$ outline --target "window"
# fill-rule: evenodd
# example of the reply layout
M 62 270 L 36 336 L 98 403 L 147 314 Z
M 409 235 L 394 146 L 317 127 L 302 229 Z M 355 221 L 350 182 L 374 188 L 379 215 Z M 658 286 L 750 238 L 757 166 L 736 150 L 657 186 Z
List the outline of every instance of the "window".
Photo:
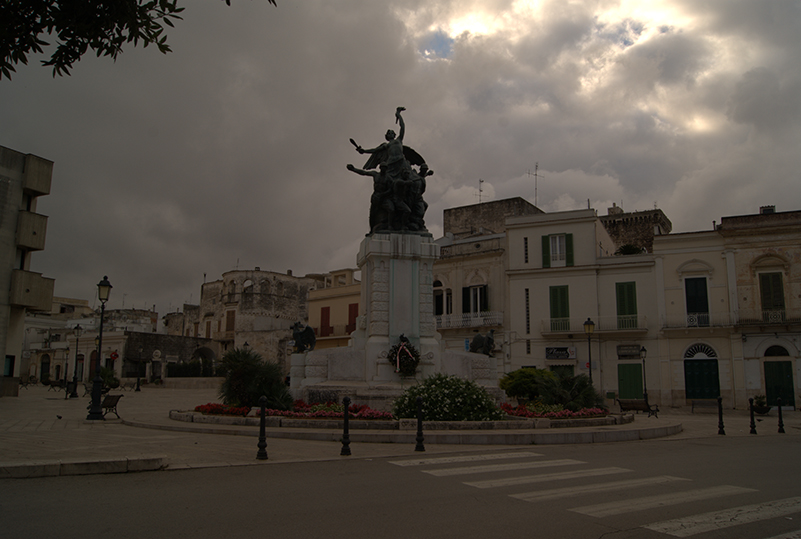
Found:
M 638 327 L 637 318 L 636 282 L 624 282 L 622 283 L 616 283 L 617 322 L 618 329 L 634 329 Z
M 235 311 L 231 310 L 226 311 L 226 332 L 235 331 Z
M 479 285 L 463 288 L 463 299 L 462 312 L 476 314 L 488 310 L 487 299 L 487 285 Z
M 784 299 L 782 275 L 779 271 L 774 273 L 763 273 L 759 274 L 759 279 L 761 300 L 763 315 L 763 321 L 768 322 L 782 322 L 784 319 L 785 304 Z
M 687 323 L 687 327 L 705 327 L 709 326 L 709 312 L 706 277 L 698 277 L 696 278 L 686 278 L 684 282 L 685 286 L 685 290 Z
M 451 289 L 445 289 L 445 314 L 453 314 L 453 295 Z
M 356 330 L 356 321 L 358 317 L 359 313 L 359 303 L 351 303 L 348 307 L 348 324 L 346 328 L 346 333 L 349 334 Z
M 529 263 L 528 241 L 528 237 L 524 237 L 523 240 L 524 259 L 524 263 L 527 264 Z
M 333 327 L 330 326 L 330 307 L 321 307 L 321 321 L 320 336 L 325 337 L 333 334 Z
M 573 247 L 573 234 L 557 234 L 553 235 L 542 236 L 542 263 L 544 268 L 555 267 L 574 266 Z
M 441 316 L 444 312 L 444 296 L 442 288 L 442 282 L 438 280 L 433 282 L 434 306 L 434 312 L 435 316 Z
M 211 338 L 211 321 L 206 321 L 205 330 L 205 337 L 207 338 Z
M 568 286 L 564 286 L 552 286 L 549 288 L 550 296 L 550 305 L 551 331 L 570 331 L 569 308 L 569 301 Z

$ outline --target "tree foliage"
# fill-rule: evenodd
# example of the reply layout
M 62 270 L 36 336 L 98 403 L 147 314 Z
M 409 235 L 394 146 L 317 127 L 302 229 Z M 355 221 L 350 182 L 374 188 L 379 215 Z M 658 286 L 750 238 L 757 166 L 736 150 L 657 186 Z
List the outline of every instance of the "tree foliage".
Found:
M 417 407 L 416 400 L 418 396 L 422 398 L 423 419 L 429 421 L 478 421 L 499 420 L 503 418 L 503 414 L 486 390 L 471 380 L 465 380 L 453 375 L 436 374 L 429 377 L 422 383 L 412 386 L 393 402 L 393 416 L 397 418 L 415 418 Z
M 220 396 L 225 404 L 233 406 L 242 406 L 253 407 L 258 405 L 259 398 L 263 395 L 268 399 L 267 408 L 282 410 L 291 409 L 293 401 L 285 384 L 283 374 L 279 365 L 269 362 L 265 362 L 259 354 L 251 350 L 245 349 L 235 349 L 228 352 L 222 357 L 219 371 L 224 377 L 220 392 Z
M 557 378 L 553 372 L 545 369 L 539 369 L 531 367 L 516 370 L 505 374 L 499 382 L 500 389 L 504 390 L 507 396 L 514 399 L 523 399 L 533 401 L 540 397 L 547 389 L 553 385 Z
M 164 34 L 164 25 L 174 27 L 173 21 L 181 19 L 180 14 L 185 8 L 178 6 L 178 0 L 3 0 L 0 4 L 0 78 L 11 78 L 11 73 L 16 71 L 14 66 L 20 63 L 27 65 L 29 54 L 45 52 L 43 48 L 51 44 L 42 37 L 56 38 L 57 46 L 49 60 L 42 60 L 43 66 L 53 66 L 53 76 L 69 75 L 73 65 L 90 49 L 99 56 L 109 56 L 114 59 L 121 53 L 124 45 L 132 43 L 135 47 L 141 42 L 146 47 L 152 44 L 165 54 L 171 51 Z M 276 0 L 268 0 L 274 6 Z M 226 4 L 230 5 L 230 0 L 225 0 Z

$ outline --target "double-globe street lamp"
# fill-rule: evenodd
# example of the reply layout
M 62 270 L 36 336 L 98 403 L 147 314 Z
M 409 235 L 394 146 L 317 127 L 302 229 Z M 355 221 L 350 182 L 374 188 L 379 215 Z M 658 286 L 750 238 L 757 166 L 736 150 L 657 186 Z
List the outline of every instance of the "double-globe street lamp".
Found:
M 103 380 L 101 374 L 101 359 L 103 324 L 105 305 L 109 297 L 112 286 L 108 280 L 107 276 L 105 276 L 98 284 L 98 298 L 101 302 L 101 313 L 97 343 L 97 357 L 95 375 L 93 382 L 91 403 L 87 420 L 104 420 L 101 404 Z
M 595 325 L 593 321 L 588 317 L 587 321 L 583 323 L 585 333 L 587 334 L 588 342 L 588 360 L 589 378 L 592 386 L 592 371 L 591 348 L 591 338 L 594 331 Z
M 78 324 L 74 327 L 74 332 L 76 339 L 76 349 L 75 358 L 74 373 L 72 383 L 72 390 L 68 398 L 78 398 L 77 387 L 77 369 L 78 365 L 79 345 L 79 339 L 84 329 Z

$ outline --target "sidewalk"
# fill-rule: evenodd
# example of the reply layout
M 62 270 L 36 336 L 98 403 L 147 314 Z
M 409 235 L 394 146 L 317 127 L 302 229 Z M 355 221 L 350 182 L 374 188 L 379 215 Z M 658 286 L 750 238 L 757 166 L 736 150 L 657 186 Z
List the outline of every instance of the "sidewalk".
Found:
M 267 449 L 268 461 L 256 461 L 258 428 L 176 422 L 168 418 L 169 410 L 191 410 L 197 405 L 217 401 L 216 390 L 176 390 L 147 387 L 140 392 L 126 391 L 118 406 L 122 421 L 110 413 L 105 421 L 86 421 L 88 397 L 65 400 L 63 392 L 50 391 L 41 385 L 19 390 L 21 396 L 0 398 L 0 477 L 23 477 L 153 470 L 165 468 L 171 470 L 224 466 L 261 465 L 269 463 L 408 456 L 414 454 L 414 433 L 396 433 L 405 443 L 370 443 L 369 440 L 386 441 L 387 431 L 350 431 L 352 457 L 340 457 L 342 431 L 323 429 L 268 429 Z M 621 425 L 521 431 L 434 431 L 424 432 L 426 454 L 519 448 L 535 434 L 540 438 L 534 443 L 585 443 L 589 441 L 623 441 L 660 436 L 663 429 L 680 432 L 668 438 L 674 440 L 718 436 L 718 416 L 710 410 L 694 414 L 668 409 L 660 412 L 658 419 L 637 414 L 633 423 Z M 749 436 L 750 418 L 745 411 L 726 410 L 724 419 L 726 436 Z M 756 424 L 759 436 L 777 436 L 777 416 L 775 410 Z M 786 435 L 801 435 L 801 413 L 783 412 Z M 481 443 L 461 443 L 473 440 Z

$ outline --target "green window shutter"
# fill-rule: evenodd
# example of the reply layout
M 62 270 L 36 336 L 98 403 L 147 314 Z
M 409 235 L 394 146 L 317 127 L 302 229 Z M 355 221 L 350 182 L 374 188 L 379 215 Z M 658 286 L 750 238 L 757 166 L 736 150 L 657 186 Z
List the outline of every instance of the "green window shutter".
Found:
M 542 237 L 542 268 L 550 268 L 550 237 L 546 235 Z
M 618 323 L 618 329 L 631 329 L 637 327 L 637 321 L 636 282 L 624 282 L 622 283 L 616 283 L 616 296 Z
M 565 234 L 565 239 L 566 261 L 566 266 L 574 266 L 573 243 L 573 234 Z
M 489 311 L 488 298 L 488 285 L 482 285 L 480 289 L 480 311 Z
M 470 313 L 470 288 L 465 286 L 462 290 L 462 313 Z
M 760 285 L 762 308 L 763 311 L 779 310 L 784 310 L 785 306 L 782 282 L 782 274 L 778 272 L 776 273 L 764 273 L 760 274 Z
M 568 286 L 552 286 L 550 289 L 550 304 L 551 318 L 569 318 L 569 301 Z

